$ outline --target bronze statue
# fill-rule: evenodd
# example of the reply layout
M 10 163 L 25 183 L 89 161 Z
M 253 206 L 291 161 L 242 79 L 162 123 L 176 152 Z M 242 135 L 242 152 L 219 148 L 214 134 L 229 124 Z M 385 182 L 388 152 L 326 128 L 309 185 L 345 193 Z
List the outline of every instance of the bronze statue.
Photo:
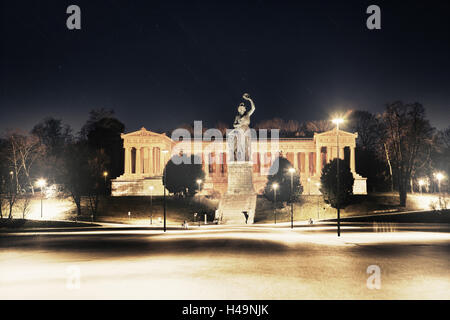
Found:
M 254 113 L 255 109 L 255 105 L 253 101 L 250 97 L 248 93 L 243 94 L 243 99 L 244 99 L 250 102 L 251 108 L 248 112 L 243 102 L 241 102 L 238 107 L 238 113 L 235 118 L 233 125 L 234 128 L 229 135 L 229 154 L 233 156 L 229 161 L 250 161 L 251 148 L 251 133 L 249 129 L 250 123 L 250 116 Z
M 235 118 L 233 125 L 234 129 L 238 128 L 241 129 L 245 131 L 249 129 L 250 121 L 250 116 L 254 113 L 255 109 L 255 105 L 253 101 L 250 97 L 248 93 L 245 93 L 243 96 L 244 99 L 250 102 L 251 106 L 251 110 L 247 111 L 245 105 L 242 101 L 238 107 L 238 113 Z

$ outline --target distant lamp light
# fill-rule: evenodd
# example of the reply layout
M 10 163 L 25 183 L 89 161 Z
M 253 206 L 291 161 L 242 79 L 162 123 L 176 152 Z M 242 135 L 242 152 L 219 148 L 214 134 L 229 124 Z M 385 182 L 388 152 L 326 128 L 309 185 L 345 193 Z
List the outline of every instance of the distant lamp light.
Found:
M 426 182 L 422 179 L 421 179 L 418 181 L 419 185 L 419 186 L 423 186 L 425 183 Z
M 201 183 L 204 182 L 200 179 L 197 179 L 196 182 L 198 185 L 198 192 L 200 192 L 201 187 Z
M 108 176 L 108 172 L 106 171 L 104 171 L 103 174 L 104 177 L 107 177 Z
M 154 186 L 149 186 L 149 190 L 152 191 L 154 190 Z
M 276 225 L 277 221 L 276 216 L 277 218 L 276 211 L 277 195 L 277 190 L 279 186 L 278 183 L 273 183 L 272 186 L 272 188 L 274 192 L 274 222 Z
M 41 178 L 42 179 L 37 180 L 36 184 L 41 190 L 41 220 L 43 217 L 43 201 L 44 195 L 43 188 L 46 186 L 47 182 L 45 179 Z
M 342 118 L 335 118 L 331 120 L 333 121 L 332 122 L 337 125 L 338 125 L 344 122 L 344 119 Z
M 292 174 L 295 173 L 295 169 L 291 167 L 291 169 L 290 167 L 288 171 L 290 171 L 288 172 Z
M 37 179 L 36 185 L 40 188 L 41 188 L 45 187 L 47 183 L 45 179 L 39 179 L 38 181 Z
M 440 172 L 439 172 L 435 174 L 436 179 L 440 182 L 440 181 L 444 179 L 446 177 Z

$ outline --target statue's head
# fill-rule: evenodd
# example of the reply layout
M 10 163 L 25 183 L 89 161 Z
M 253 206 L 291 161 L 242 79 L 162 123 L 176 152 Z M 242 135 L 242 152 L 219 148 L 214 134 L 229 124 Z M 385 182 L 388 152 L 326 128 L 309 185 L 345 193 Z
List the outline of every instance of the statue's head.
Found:
M 240 103 L 238 107 L 238 110 L 239 114 L 243 115 L 246 111 L 246 108 L 244 103 Z

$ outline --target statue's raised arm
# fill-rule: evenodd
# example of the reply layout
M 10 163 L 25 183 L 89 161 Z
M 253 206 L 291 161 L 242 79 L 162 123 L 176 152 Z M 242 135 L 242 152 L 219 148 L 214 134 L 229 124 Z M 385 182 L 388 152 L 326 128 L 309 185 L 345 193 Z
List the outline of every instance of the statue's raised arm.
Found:
M 254 113 L 255 109 L 255 105 L 253 101 L 250 97 L 248 93 L 244 93 L 243 98 L 244 99 L 250 102 L 251 106 L 251 108 L 248 112 L 249 117 L 250 116 Z

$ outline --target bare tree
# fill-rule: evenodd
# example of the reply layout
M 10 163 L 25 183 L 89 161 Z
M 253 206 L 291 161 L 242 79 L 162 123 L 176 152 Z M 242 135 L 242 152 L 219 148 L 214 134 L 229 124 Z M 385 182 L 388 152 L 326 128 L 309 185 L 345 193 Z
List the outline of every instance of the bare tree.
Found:
M 22 180 L 30 189 L 34 195 L 34 187 L 31 175 L 31 170 L 36 160 L 44 154 L 44 147 L 39 143 L 39 139 L 35 136 L 22 134 L 18 132 L 9 132 L 6 139 L 9 147 L 8 158 L 10 166 L 13 170 L 16 181 L 17 192 L 21 192 L 23 188 L 21 184 Z
M 11 170 L 10 175 L 10 177 L 6 192 L 6 199 L 8 206 L 9 211 L 8 218 L 8 219 L 12 219 L 12 214 L 14 205 L 15 205 L 17 200 L 18 190 L 16 183 L 19 180 L 14 177 L 14 174 Z
M 30 211 L 32 195 L 31 193 L 23 193 L 18 197 L 17 206 L 20 211 L 22 215 L 22 219 L 26 219 L 25 218 L 29 212 Z
M 315 121 L 310 121 L 306 122 L 306 130 L 310 131 L 311 132 L 316 132 L 318 133 L 328 131 L 333 129 L 333 126 L 331 121 L 323 120 L 317 120 Z
M 100 196 L 104 191 L 106 187 L 103 178 L 103 173 L 107 167 L 109 161 L 108 157 L 103 149 L 97 150 L 92 150 L 89 155 L 88 163 L 89 169 L 89 176 L 85 178 L 89 181 L 87 190 L 88 196 L 88 206 L 91 213 L 94 219 L 97 217 Z
M 419 103 L 409 104 L 404 104 L 401 102 L 395 102 L 386 106 L 386 109 L 382 116 L 383 141 L 386 145 L 386 149 L 390 159 L 398 185 L 401 206 L 406 206 L 407 191 L 410 180 L 413 173 L 421 161 L 425 161 L 421 155 L 426 154 L 426 150 L 432 142 L 433 130 L 425 116 L 425 111 L 423 106 Z
M 351 115 L 348 120 L 348 130 L 354 132 L 358 133 L 357 145 L 364 149 L 372 149 L 378 144 L 379 138 L 379 134 L 377 118 L 375 115 L 367 111 L 357 110 L 351 113 Z

